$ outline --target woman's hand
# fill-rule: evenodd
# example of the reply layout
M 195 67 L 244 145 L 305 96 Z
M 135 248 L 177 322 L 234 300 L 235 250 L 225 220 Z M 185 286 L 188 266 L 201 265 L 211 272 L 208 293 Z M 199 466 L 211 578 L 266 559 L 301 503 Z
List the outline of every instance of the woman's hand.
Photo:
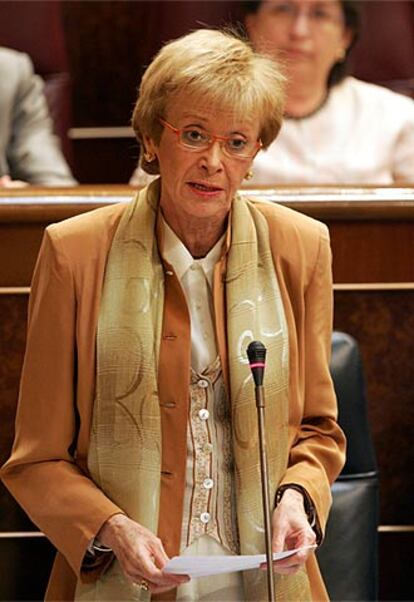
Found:
M 122 514 L 116 514 L 106 521 L 97 535 L 99 542 L 113 550 L 127 579 L 132 582 L 139 585 L 144 581 L 152 593 L 160 593 L 176 587 L 181 584 L 188 581 L 190 577 L 183 575 L 175 575 L 163 572 L 163 568 L 169 559 L 159 538 L 146 528 Z
M 22 188 L 28 186 L 28 183 L 18 180 L 12 180 L 9 175 L 5 175 L 0 177 L 0 188 Z
M 285 491 L 277 507 L 273 512 L 272 519 L 272 548 L 273 552 L 281 552 L 286 549 L 292 549 L 316 544 L 316 535 L 309 523 L 304 506 L 304 500 L 302 494 L 295 490 L 287 488 Z M 301 566 L 306 562 L 311 550 L 305 550 L 285 559 L 274 562 L 274 570 L 279 573 L 286 575 L 296 573 Z

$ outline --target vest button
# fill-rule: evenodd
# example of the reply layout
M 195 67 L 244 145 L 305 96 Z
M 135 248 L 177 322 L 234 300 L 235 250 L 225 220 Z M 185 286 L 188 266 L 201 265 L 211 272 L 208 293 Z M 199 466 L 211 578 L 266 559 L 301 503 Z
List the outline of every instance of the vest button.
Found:
M 213 479 L 209 478 L 205 478 L 203 482 L 203 487 L 206 489 L 211 489 L 213 487 L 214 483 Z
M 197 383 L 198 387 L 203 388 L 203 389 L 207 388 L 209 383 L 208 382 L 206 379 L 200 379 Z
M 206 409 L 201 409 L 200 411 L 199 409 L 198 415 L 201 420 L 207 420 L 209 417 L 209 411 Z
M 211 516 L 210 517 L 210 513 L 206 512 L 204 512 L 200 514 L 200 520 L 203 524 L 207 524 L 210 520 Z

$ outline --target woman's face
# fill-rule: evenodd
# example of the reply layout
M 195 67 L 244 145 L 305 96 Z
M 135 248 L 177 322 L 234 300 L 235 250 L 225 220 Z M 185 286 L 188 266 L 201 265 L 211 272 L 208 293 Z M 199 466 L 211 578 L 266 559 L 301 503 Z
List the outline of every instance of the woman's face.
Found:
M 216 139 L 212 145 L 204 150 L 191 151 L 185 148 L 180 144 L 177 134 L 165 126 L 158 145 L 152 139 L 146 138 L 146 149 L 156 154 L 160 165 L 161 183 L 161 207 L 168 222 L 174 230 L 177 222 L 182 226 L 199 218 L 210 218 L 223 223 L 230 209 L 232 200 L 253 160 L 227 156 L 223 151 L 222 142 Z M 220 136 L 234 136 L 236 141 L 241 140 L 257 141 L 259 134 L 258 120 L 255 116 L 239 118 L 231 109 L 226 110 L 215 106 L 207 99 L 201 102 L 182 93 L 174 97 L 168 107 L 165 120 L 175 128 L 190 128 L 188 136 L 197 138 L 200 134 L 206 132 Z
M 257 13 L 249 14 L 246 18 L 246 27 L 255 49 L 280 60 L 285 64 L 294 86 L 296 78 L 326 85 L 330 70 L 337 61 L 344 57 L 345 52 L 351 41 L 353 34 L 345 27 L 343 11 L 340 2 L 336 0 L 264 0 L 260 5 Z

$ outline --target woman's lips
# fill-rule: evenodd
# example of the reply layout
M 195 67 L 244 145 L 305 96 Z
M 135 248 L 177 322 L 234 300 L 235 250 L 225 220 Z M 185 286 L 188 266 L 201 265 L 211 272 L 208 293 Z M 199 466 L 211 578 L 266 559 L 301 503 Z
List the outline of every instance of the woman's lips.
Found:
M 307 52 L 303 50 L 294 48 L 290 48 L 292 49 L 285 49 L 283 52 L 283 57 L 287 59 L 295 60 L 300 59 L 305 59 L 309 56 Z
M 198 182 L 188 182 L 188 184 L 193 191 L 200 196 L 205 196 L 209 197 L 217 195 L 221 193 L 223 189 L 217 186 L 210 184 Z

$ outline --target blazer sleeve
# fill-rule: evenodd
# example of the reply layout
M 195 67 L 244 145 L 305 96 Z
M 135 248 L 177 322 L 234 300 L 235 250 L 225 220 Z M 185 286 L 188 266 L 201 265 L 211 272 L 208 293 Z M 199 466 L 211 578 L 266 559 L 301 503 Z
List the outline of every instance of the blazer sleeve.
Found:
M 298 484 L 306 490 L 316 510 L 318 527 L 322 536 L 324 530 L 331 502 L 330 486 L 340 472 L 345 460 L 345 437 L 337 422 L 337 403 L 329 368 L 331 341 L 333 306 L 331 256 L 328 229 L 320 223 L 319 249 L 313 271 L 304 293 L 304 314 L 302 327 L 297 330 L 301 330 L 303 339 L 299 345 L 304 357 L 299 359 L 304 368 L 303 410 L 299 426 L 297 426 L 290 452 L 288 468 L 280 486 L 290 483 Z
M 73 275 L 69 264 L 55 239 L 46 231 L 34 274 L 30 301 L 26 351 L 22 373 L 16 421 L 16 433 L 11 457 L 1 470 L 2 480 L 33 521 L 39 527 L 66 558 L 75 573 L 79 576 L 86 548 L 109 516 L 123 511 L 106 497 L 77 465 L 75 451 L 78 421 L 75 396 L 76 372 L 76 289 Z
M 32 184 L 41 185 L 72 186 L 76 183 L 62 154 L 59 141 L 53 132 L 53 126 L 43 89 L 43 83 L 40 77 L 34 74 L 32 64 L 28 56 L 22 53 L 15 54 L 16 71 L 19 75 L 15 96 L 13 100 L 11 132 L 7 149 L 7 159 L 10 169 L 10 174 L 13 179 L 19 179 Z

